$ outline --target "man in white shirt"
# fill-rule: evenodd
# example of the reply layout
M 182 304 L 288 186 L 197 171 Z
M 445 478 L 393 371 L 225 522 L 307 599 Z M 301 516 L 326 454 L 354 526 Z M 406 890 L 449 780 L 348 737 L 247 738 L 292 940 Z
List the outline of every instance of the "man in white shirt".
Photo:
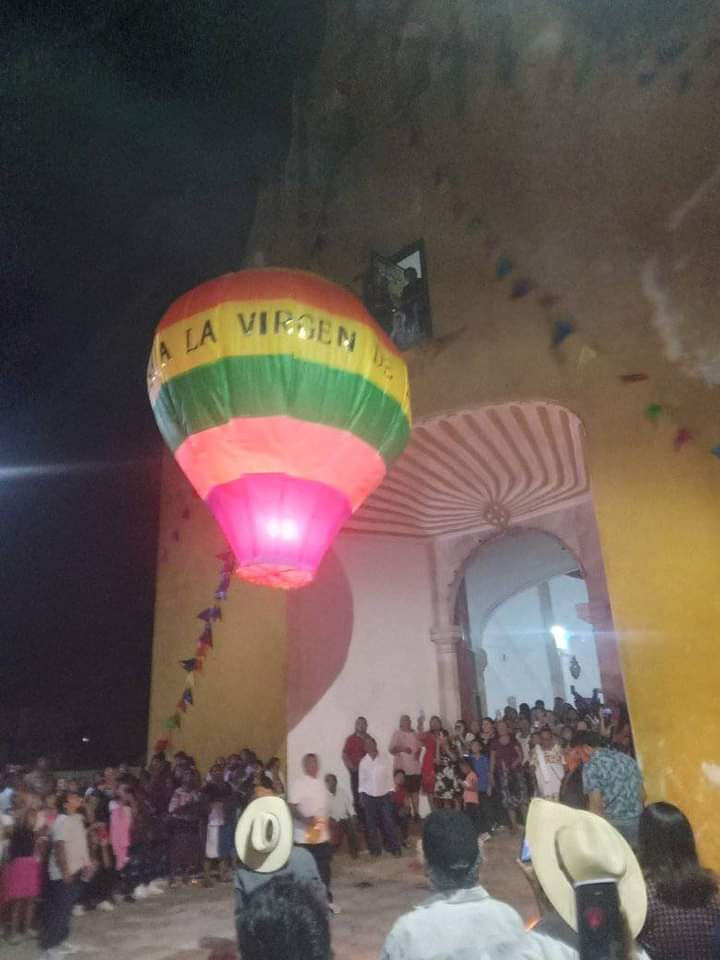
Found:
M 46 960 L 53 960 L 73 951 L 66 942 L 70 929 L 70 919 L 75 898 L 76 883 L 83 874 L 88 875 L 91 865 L 88 849 L 84 822 L 78 811 L 82 803 L 82 798 L 77 791 L 67 791 L 60 799 L 63 812 L 57 817 L 51 832 L 51 849 L 44 909 L 44 919 L 41 942 Z
M 460 811 L 436 810 L 424 821 L 423 848 L 426 870 L 436 894 L 432 898 L 398 919 L 385 940 L 380 960 L 436 960 L 441 957 L 461 960 L 579 960 L 574 950 L 547 937 L 525 931 L 522 919 L 512 907 L 493 898 L 478 884 L 478 871 L 481 860 L 476 831 L 468 817 Z
M 379 755 L 375 739 L 367 735 L 365 739 L 366 754 L 362 759 L 359 766 L 359 793 L 361 803 L 365 812 L 368 848 L 373 856 L 380 856 L 382 850 L 378 835 L 378 825 L 382 833 L 386 848 L 395 856 L 401 856 L 401 840 L 392 810 L 391 794 L 394 788 L 392 760 L 388 757 Z
M 291 783 L 288 796 L 288 802 L 294 817 L 294 843 L 308 850 L 315 859 L 319 873 L 326 887 L 329 909 L 334 913 L 340 913 L 339 908 L 334 904 L 331 889 L 331 870 L 332 848 L 330 841 L 329 819 L 330 795 L 323 780 L 319 778 L 320 764 L 317 755 L 312 752 L 304 756 L 302 760 L 303 775 Z
M 346 791 L 338 785 L 337 777 L 331 773 L 325 776 L 325 783 L 330 796 L 329 814 L 330 818 L 331 840 L 335 853 L 341 848 L 343 836 L 347 836 L 349 853 L 354 860 L 358 855 L 358 842 L 354 816 L 354 807 Z

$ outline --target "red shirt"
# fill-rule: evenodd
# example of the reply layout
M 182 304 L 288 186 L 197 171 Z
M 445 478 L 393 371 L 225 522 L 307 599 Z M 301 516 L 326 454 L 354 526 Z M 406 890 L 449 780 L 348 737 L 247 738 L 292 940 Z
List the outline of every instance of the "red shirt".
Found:
M 353 768 L 357 769 L 360 762 L 366 754 L 364 743 L 364 737 L 355 734 L 351 734 L 346 740 L 344 747 L 344 752 L 348 757 Z

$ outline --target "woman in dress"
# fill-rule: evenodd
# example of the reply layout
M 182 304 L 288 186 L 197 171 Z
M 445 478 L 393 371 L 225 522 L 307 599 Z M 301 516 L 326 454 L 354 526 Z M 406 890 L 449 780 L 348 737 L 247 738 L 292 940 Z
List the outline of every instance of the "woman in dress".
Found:
M 495 739 L 496 735 L 496 730 L 494 721 L 489 716 L 482 719 L 480 733 L 478 738 L 482 742 L 485 754 L 489 757 L 492 743 Z
M 421 765 L 421 783 L 423 791 L 427 796 L 431 806 L 434 806 L 434 798 L 436 778 L 435 771 L 437 740 L 442 735 L 442 722 L 438 716 L 432 716 L 429 722 L 430 730 L 424 731 L 424 717 L 420 715 L 417 724 L 418 737 L 424 750 Z
M 672 804 L 657 802 L 645 808 L 639 822 L 639 859 L 645 875 L 648 899 L 647 922 L 638 939 L 653 960 L 675 960 L 680 957 L 696 960 L 714 960 L 718 955 L 718 939 L 720 932 L 720 904 L 717 878 L 700 865 L 692 828 L 684 814 Z
M 523 760 L 521 747 L 511 734 L 505 721 L 497 721 L 497 737 L 491 748 L 490 771 L 490 793 L 499 796 L 501 805 L 509 820 L 511 832 L 517 831 L 517 814 L 519 810 L 524 820 L 528 801 L 526 784 L 522 769 Z
M 403 784 L 408 798 L 410 815 L 416 823 L 419 819 L 419 810 L 420 770 L 420 754 L 423 747 L 418 736 L 412 728 L 410 715 L 401 715 L 398 729 L 393 733 L 389 746 L 389 752 L 394 758 L 394 772 L 401 771 L 405 775 Z
M 459 755 L 446 730 L 442 730 L 440 736 L 436 739 L 434 804 L 436 808 L 455 808 L 462 794 L 462 787 L 458 769 Z
M 460 720 L 455 723 L 453 741 L 452 739 L 453 746 L 457 753 L 458 757 L 469 756 L 470 752 L 470 745 L 475 736 L 468 731 L 467 723 L 463 720 Z

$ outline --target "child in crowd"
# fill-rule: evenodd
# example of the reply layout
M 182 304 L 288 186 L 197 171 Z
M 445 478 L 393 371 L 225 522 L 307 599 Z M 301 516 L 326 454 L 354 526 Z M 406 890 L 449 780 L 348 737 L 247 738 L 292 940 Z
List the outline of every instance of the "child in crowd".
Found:
M 482 839 L 488 839 L 495 825 L 492 821 L 491 806 L 488 796 L 489 786 L 489 760 L 482 740 L 476 739 L 470 744 L 470 756 L 468 760 L 473 773 L 477 776 L 478 811 L 477 809 L 476 827 Z
M 115 867 L 121 877 L 123 894 L 126 902 L 134 902 L 133 889 L 129 886 L 130 880 L 125 869 L 129 861 L 128 851 L 130 846 L 133 815 L 132 804 L 133 799 L 131 789 L 127 784 L 122 784 L 117 788 L 116 799 L 109 801 L 109 836 L 115 863 Z M 96 810 L 96 816 L 102 807 L 102 798 Z
M 394 773 L 394 789 L 391 795 L 394 816 L 402 837 L 403 844 L 406 848 L 408 844 L 409 825 L 411 812 L 410 810 L 409 799 L 405 783 L 405 775 L 403 770 L 396 770 Z
M 67 791 L 60 794 L 58 802 L 61 812 L 54 824 L 51 836 L 52 845 L 50 855 L 43 913 L 43 927 L 41 937 L 41 945 L 45 952 L 45 960 L 53 960 L 57 957 L 74 951 L 66 942 L 70 932 L 71 915 L 78 882 L 82 876 L 89 876 L 91 869 L 84 822 L 79 812 L 83 799 L 77 791 Z
M 20 812 L 10 833 L 8 852 L 8 861 L 2 871 L 0 886 L 0 901 L 6 908 L 8 920 L 6 931 L 8 943 L 16 944 L 29 935 L 33 925 L 36 900 L 41 891 L 41 866 L 37 854 L 37 836 L 36 829 L 38 817 L 37 811 L 30 807 Z
M 347 792 L 338 786 L 337 777 L 329 772 L 325 777 L 325 784 L 330 795 L 330 803 L 328 809 L 330 821 L 330 834 L 334 852 L 338 852 L 342 844 L 343 836 L 347 836 L 349 853 L 354 860 L 358 855 L 358 840 L 353 807 Z

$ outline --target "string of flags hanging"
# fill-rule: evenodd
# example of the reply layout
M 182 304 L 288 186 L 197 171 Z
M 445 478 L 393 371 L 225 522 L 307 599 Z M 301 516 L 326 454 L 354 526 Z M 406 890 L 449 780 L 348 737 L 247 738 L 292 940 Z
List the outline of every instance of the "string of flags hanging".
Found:
M 537 301 L 545 310 L 554 311 L 560 301 L 560 297 L 554 292 L 540 289 L 530 278 L 523 277 L 513 280 L 509 297 L 514 301 L 535 292 Z M 556 349 L 569 337 L 578 331 L 574 318 L 568 314 L 551 317 L 550 346 L 552 350 Z M 678 426 L 673 438 L 673 449 L 678 453 L 696 439 L 694 431 L 687 426 Z M 497 257 L 495 264 L 495 275 L 498 282 L 511 277 L 515 269 L 512 259 L 506 254 L 502 254 Z M 670 414 L 670 409 L 655 400 L 645 407 L 644 414 L 647 419 L 657 423 L 661 418 Z M 650 380 L 649 374 L 642 372 L 629 372 L 619 375 L 620 382 L 626 385 L 638 384 Z M 597 351 L 587 344 L 582 345 L 578 360 L 579 369 L 598 357 Z M 708 451 L 720 460 L 720 441 Z
M 178 661 L 185 674 L 184 688 L 172 714 L 164 722 L 165 734 L 155 742 L 155 752 L 162 752 L 172 746 L 172 731 L 181 728 L 182 717 L 195 702 L 196 677 L 203 671 L 207 655 L 214 646 L 213 624 L 222 620 L 222 612 L 220 607 L 215 603 L 197 613 L 196 619 L 203 621 L 204 625 L 196 641 L 195 655 Z M 221 561 L 221 567 L 218 585 L 213 595 L 214 601 L 222 601 L 226 599 L 235 562 L 234 554 L 230 551 L 226 551 L 217 555 L 217 559 Z

